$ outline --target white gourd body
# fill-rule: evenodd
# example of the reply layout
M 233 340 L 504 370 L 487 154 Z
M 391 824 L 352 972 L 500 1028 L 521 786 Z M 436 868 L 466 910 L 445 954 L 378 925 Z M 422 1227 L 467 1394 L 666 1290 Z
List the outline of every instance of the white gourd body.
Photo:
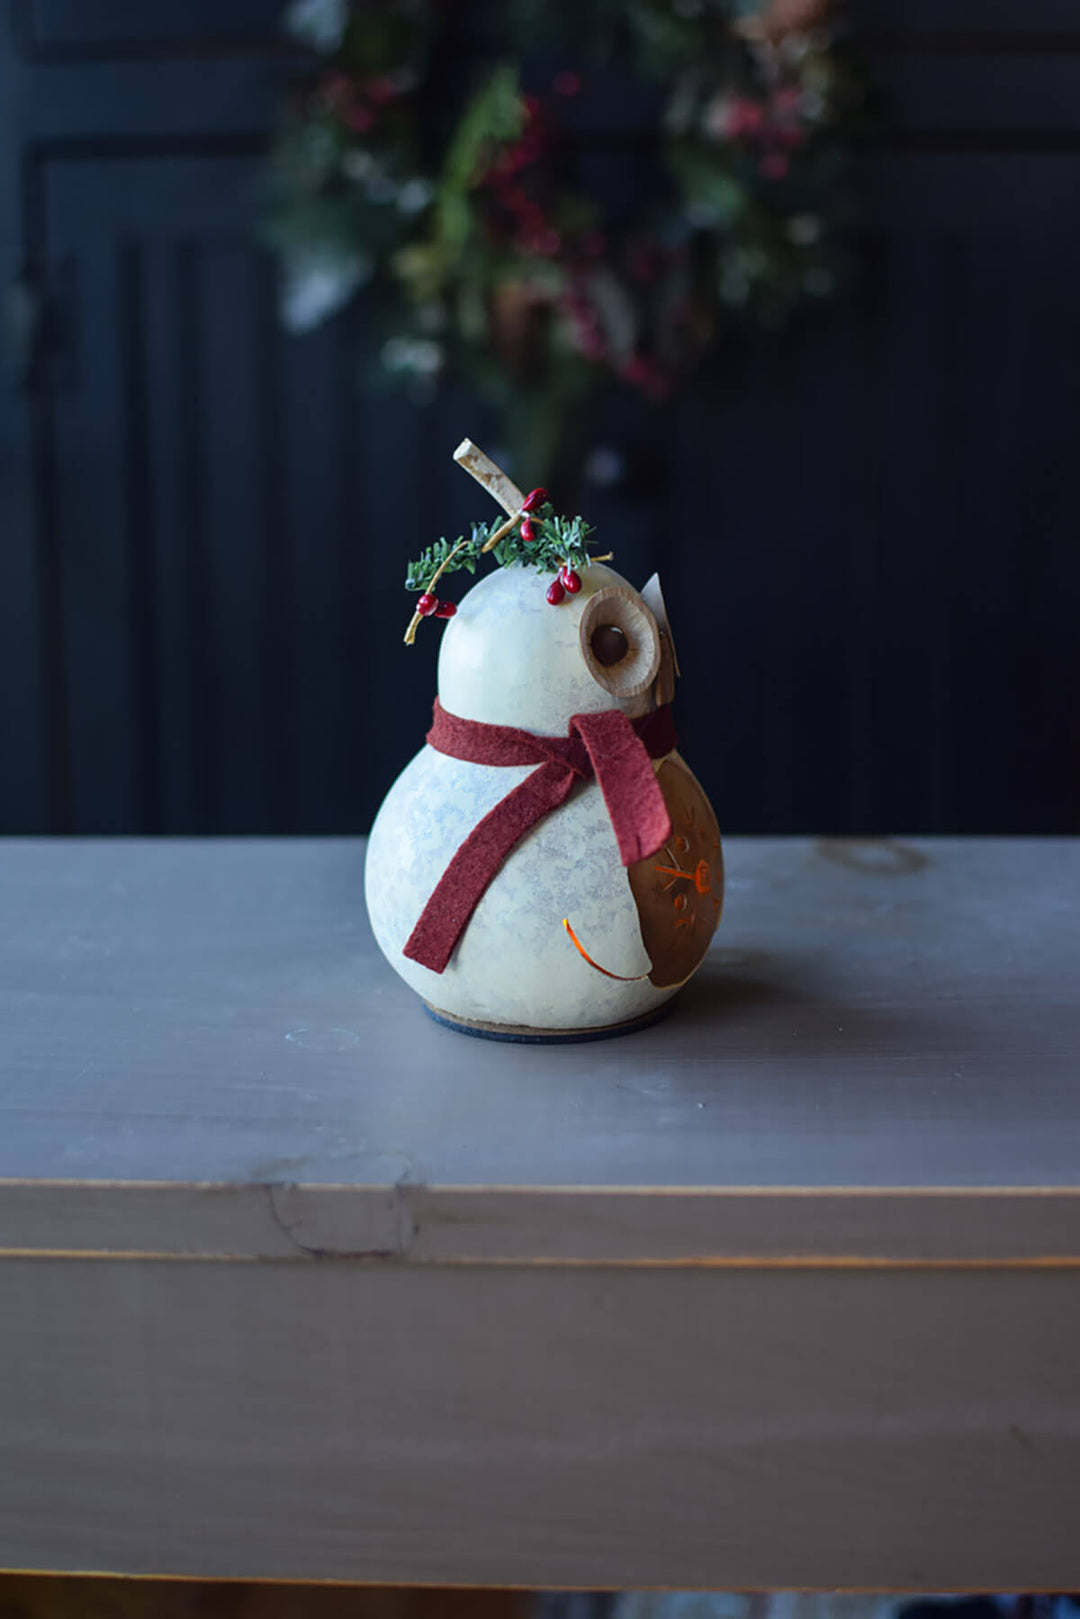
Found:
M 369 914 L 377 942 L 393 968 L 432 1006 L 462 1020 L 542 1030 L 587 1030 L 638 1018 L 663 1004 L 678 986 L 653 986 L 636 906 L 601 792 L 595 781 L 578 783 L 565 803 L 530 829 L 495 873 L 442 974 L 407 959 L 402 950 L 437 882 L 461 844 L 486 813 L 536 767 L 480 765 L 459 761 L 425 745 L 404 770 L 385 798 L 370 836 L 365 880 Z M 634 717 L 650 705 L 651 697 L 618 700 L 593 679 L 581 654 L 578 624 L 589 597 L 610 585 L 629 587 L 621 576 L 600 563 L 583 570 L 581 592 L 554 608 L 545 599 L 546 578 L 528 567 L 497 568 L 469 590 L 443 632 L 438 683 L 442 707 L 461 718 L 565 737 L 572 714 L 618 709 Z M 637 981 L 620 983 L 586 963 L 562 925 L 565 917 L 591 955 L 609 971 Z

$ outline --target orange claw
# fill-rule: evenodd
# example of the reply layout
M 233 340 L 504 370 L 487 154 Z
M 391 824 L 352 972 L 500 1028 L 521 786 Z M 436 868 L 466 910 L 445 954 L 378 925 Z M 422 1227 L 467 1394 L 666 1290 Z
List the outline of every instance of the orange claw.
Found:
M 616 974 L 599 965 L 587 952 L 576 935 L 568 919 L 564 918 L 563 925 L 575 947 L 587 963 L 603 975 L 615 980 L 625 982 L 633 982 L 642 981 L 649 977 L 648 973 L 629 977 L 622 975 Z

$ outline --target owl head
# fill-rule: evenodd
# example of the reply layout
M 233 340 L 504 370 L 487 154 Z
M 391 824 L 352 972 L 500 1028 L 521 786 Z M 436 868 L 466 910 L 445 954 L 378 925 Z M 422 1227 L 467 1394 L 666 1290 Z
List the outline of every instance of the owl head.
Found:
M 544 593 L 545 580 L 534 567 L 498 567 L 466 592 L 443 634 L 438 667 L 438 696 L 445 710 L 472 721 L 512 726 L 539 734 L 564 735 L 573 714 L 618 709 L 633 718 L 671 699 L 677 669 L 674 648 L 658 578 L 655 574 L 640 593 L 610 566 L 595 561 L 580 571 L 581 589 L 552 606 Z
M 640 593 L 595 554 L 591 526 L 581 517 L 559 516 L 543 487 L 526 494 L 468 438 L 454 451 L 454 460 L 482 485 L 509 516 L 474 526 L 471 534 L 452 543 L 441 538 L 407 569 L 406 588 L 420 594 L 404 640 L 411 645 L 425 616 L 447 620 L 439 659 L 438 694 L 443 709 L 465 720 L 516 727 L 537 734 L 564 735 L 574 714 L 616 709 L 634 719 L 672 700 L 678 667 L 658 576 L 654 575 Z M 434 590 L 448 572 L 475 571 L 489 553 L 497 566 L 458 602 L 439 599 Z

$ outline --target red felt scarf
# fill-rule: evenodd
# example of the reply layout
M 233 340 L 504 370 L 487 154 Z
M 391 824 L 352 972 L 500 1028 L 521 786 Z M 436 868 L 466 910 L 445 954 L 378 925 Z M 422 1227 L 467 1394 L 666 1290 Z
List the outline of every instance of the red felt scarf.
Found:
M 426 739 L 430 746 L 452 757 L 477 764 L 539 766 L 482 818 L 454 855 L 430 897 L 404 949 L 405 956 L 437 972 L 443 971 L 477 904 L 505 858 L 530 828 L 565 801 L 576 781 L 597 777 L 625 867 L 650 856 L 671 837 L 670 818 L 650 760 L 665 757 L 676 745 L 670 705 L 663 706 L 632 722 L 619 710 L 572 716 L 567 737 L 545 737 L 514 728 L 472 721 L 447 713 L 436 699 L 433 724 Z

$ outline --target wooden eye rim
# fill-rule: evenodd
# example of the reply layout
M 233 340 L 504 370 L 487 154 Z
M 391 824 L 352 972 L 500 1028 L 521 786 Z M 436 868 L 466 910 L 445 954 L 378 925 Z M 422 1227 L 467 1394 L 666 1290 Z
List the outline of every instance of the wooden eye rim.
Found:
M 660 666 L 661 646 L 658 626 L 650 610 L 633 591 L 623 586 L 609 586 L 595 593 L 586 604 L 579 623 L 579 637 L 582 656 L 594 680 L 608 692 L 619 698 L 631 698 L 640 695 L 654 683 Z M 591 645 L 593 633 L 603 625 L 613 625 L 626 637 L 628 648 L 626 655 L 616 663 L 604 665 L 596 656 Z

